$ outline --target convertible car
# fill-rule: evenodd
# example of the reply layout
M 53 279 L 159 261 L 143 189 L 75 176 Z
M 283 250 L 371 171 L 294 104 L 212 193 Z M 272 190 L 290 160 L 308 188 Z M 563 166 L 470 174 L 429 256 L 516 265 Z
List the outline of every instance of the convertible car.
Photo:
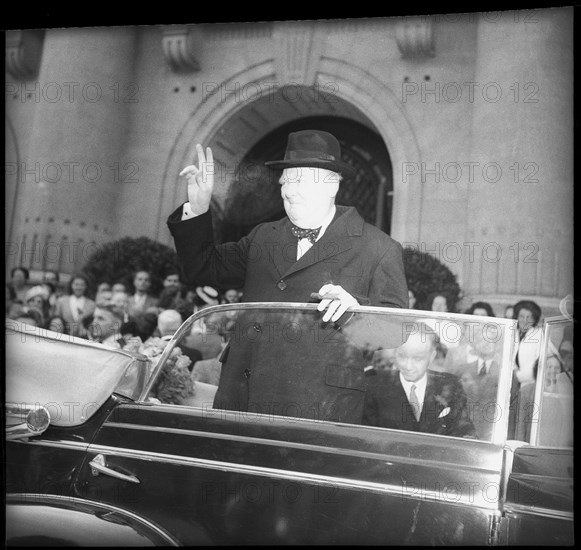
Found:
M 443 545 L 573 545 L 573 368 L 555 364 L 550 350 L 559 347 L 573 320 L 555 317 L 544 322 L 536 382 L 520 385 L 514 376 L 515 322 L 501 318 L 361 306 L 349 310 L 335 323 L 325 323 L 315 304 L 277 303 L 245 303 L 207 307 L 186 320 L 168 343 L 157 340 L 134 353 L 6 320 L 6 545 L 70 545 L 89 546 L 304 544 Z M 406 400 L 410 379 L 427 369 L 418 410 Z M 206 358 L 193 364 L 187 355 L 190 348 L 205 350 Z

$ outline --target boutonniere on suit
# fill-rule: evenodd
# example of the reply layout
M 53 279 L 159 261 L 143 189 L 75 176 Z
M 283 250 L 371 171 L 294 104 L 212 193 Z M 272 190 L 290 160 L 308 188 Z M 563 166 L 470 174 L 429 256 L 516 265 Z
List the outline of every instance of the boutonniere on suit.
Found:
M 446 416 L 450 413 L 451 409 L 450 407 L 445 407 L 440 413 L 438 416 L 438 418 L 442 418 Z

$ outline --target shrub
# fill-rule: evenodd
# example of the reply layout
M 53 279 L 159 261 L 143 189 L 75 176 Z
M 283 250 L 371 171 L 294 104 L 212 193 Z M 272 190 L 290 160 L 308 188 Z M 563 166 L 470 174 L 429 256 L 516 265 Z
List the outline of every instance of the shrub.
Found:
M 440 292 L 447 296 L 452 311 L 455 311 L 456 307 L 462 296 L 461 289 L 457 282 L 456 277 L 449 268 L 435 257 L 426 252 L 422 252 L 410 247 L 405 247 L 403 255 L 404 261 L 404 265 L 408 287 L 414 294 L 417 300 L 416 309 L 430 309 L 430 307 L 426 302 L 429 295 L 433 292 Z
M 177 256 L 174 249 L 146 237 L 131 238 L 127 237 L 111 242 L 99 247 L 88 259 L 82 269 L 82 273 L 89 279 L 93 293 L 98 284 L 105 281 L 110 283 L 121 282 L 125 284 L 129 293 L 133 293 L 133 274 L 137 271 L 142 269 L 150 272 L 152 284 L 150 292 L 155 295 L 161 292 L 163 280 L 167 271 L 177 268 Z

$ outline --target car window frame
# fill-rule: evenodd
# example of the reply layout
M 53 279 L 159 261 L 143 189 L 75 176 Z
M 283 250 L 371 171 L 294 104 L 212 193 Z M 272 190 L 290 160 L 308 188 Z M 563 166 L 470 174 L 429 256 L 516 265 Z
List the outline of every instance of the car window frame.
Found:
M 572 451 L 573 446 L 557 446 L 542 444 L 539 443 L 540 433 L 540 424 L 542 417 L 542 413 L 544 398 L 544 386 L 546 362 L 548 354 L 550 342 L 550 332 L 552 328 L 561 324 L 573 323 L 573 319 L 565 315 L 548 317 L 543 320 L 542 340 L 539 359 L 534 396 L 533 414 L 531 427 L 531 431 L 528 443 L 532 446 L 537 447 L 543 447 L 555 449 L 571 449 Z
M 490 440 L 474 440 L 482 443 L 497 446 L 503 446 L 507 440 L 512 378 L 512 365 L 517 339 L 517 322 L 513 319 L 446 312 L 436 312 L 424 310 L 359 305 L 349 308 L 348 312 L 378 314 L 387 314 L 406 315 L 420 319 L 449 320 L 463 322 L 468 321 L 490 323 L 500 325 L 505 333 L 502 349 L 503 364 L 499 376 L 498 383 L 497 404 L 502 408 L 501 420 L 495 423 Z M 175 346 L 192 327 L 196 321 L 211 314 L 226 311 L 261 309 L 291 309 L 302 308 L 306 310 L 316 310 L 318 304 L 314 303 L 286 302 L 241 302 L 233 304 L 222 304 L 206 307 L 196 312 L 186 319 L 168 342 L 161 355 L 136 403 L 150 404 L 148 397 L 160 372 Z M 423 435 L 458 438 L 454 436 L 446 436 L 421 432 Z M 347 425 L 364 427 L 364 424 L 356 424 L 340 423 Z M 295 422 L 308 421 L 308 419 L 294 418 Z M 393 430 L 390 428 L 373 427 L 384 430 Z M 173 405 L 180 407 L 193 407 L 186 405 Z M 327 422 L 322 419 L 316 422 Z M 164 404 L 165 407 L 173 404 Z M 407 430 L 397 430 L 403 432 Z

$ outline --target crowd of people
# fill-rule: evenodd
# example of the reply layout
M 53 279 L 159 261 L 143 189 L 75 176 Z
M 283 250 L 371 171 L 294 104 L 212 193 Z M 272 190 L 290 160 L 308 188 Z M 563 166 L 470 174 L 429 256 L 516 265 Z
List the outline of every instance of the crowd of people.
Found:
M 72 275 L 64 293 L 60 286 L 57 273 L 50 271 L 44 273 L 39 284 L 28 285 L 29 273 L 25 267 L 16 267 L 11 270 L 10 279 L 6 285 L 6 318 L 56 332 L 103 343 L 112 347 L 126 347 L 128 342 L 144 341 L 153 336 L 166 336 L 167 332 L 160 334 L 158 323 L 162 312 L 172 312 L 173 325 L 175 329 L 192 314 L 206 306 L 240 301 L 242 293 L 237 289 L 227 289 L 222 293 L 211 287 L 188 287 L 181 283 L 178 271 L 168 272 L 163 281 L 163 288 L 158 296 L 150 295 L 151 275 L 147 270 L 135 271 L 130 289 L 123 282 L 101 281 L 90 294 L 90 283 L 84 275 L 78 274 Z

